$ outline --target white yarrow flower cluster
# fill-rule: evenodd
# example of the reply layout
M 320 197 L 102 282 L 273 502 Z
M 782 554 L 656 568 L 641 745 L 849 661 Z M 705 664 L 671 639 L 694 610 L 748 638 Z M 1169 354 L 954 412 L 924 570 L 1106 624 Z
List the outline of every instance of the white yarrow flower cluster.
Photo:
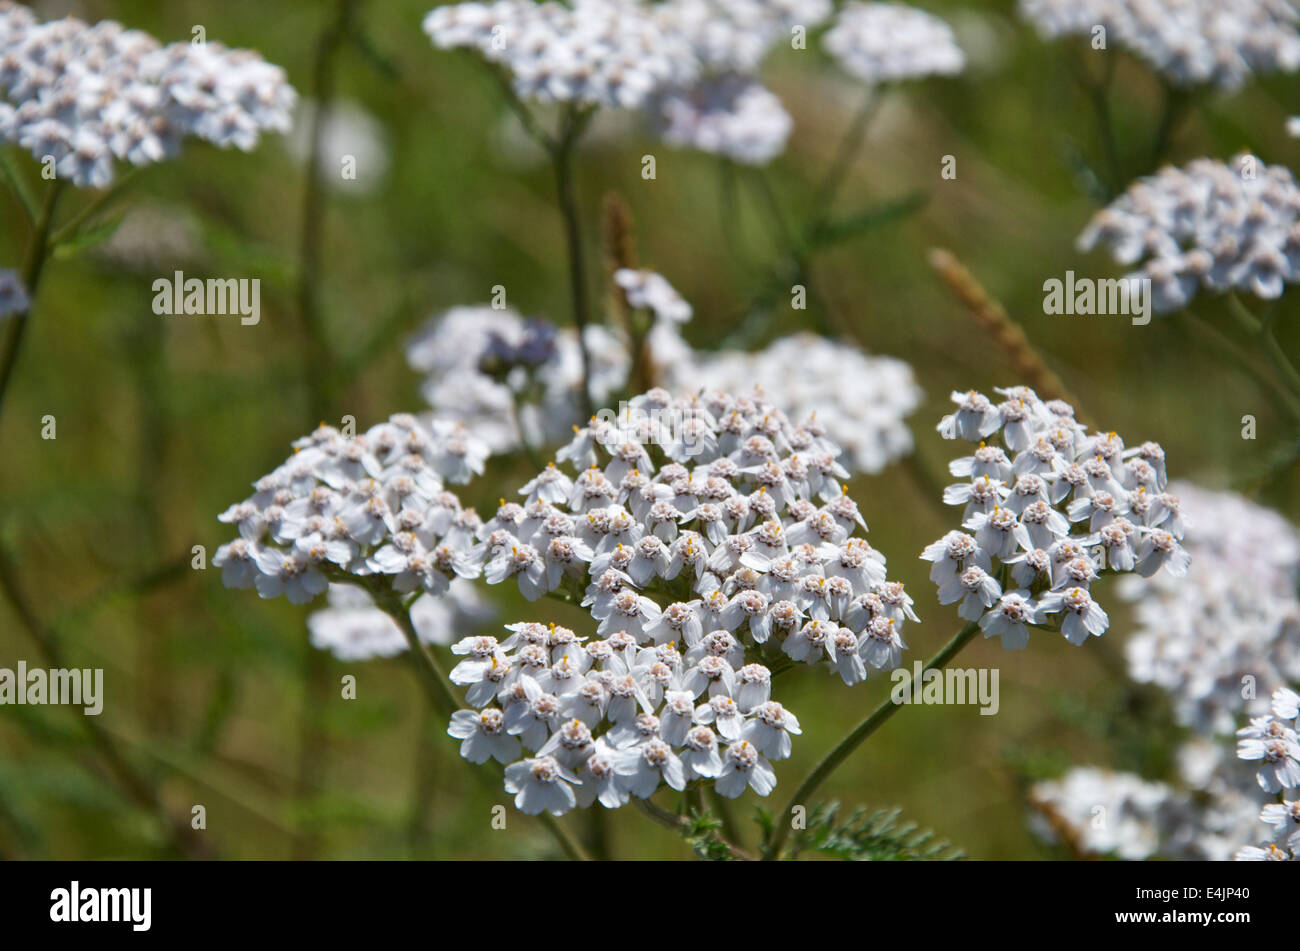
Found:
M 28 150 L 40 162 L 52 157 L 58 177 L 81 187 L 105 188 L 114 178 L 114 159 L 141 166 L 176 156 L 185 136 L 194 136 L 220 146 L 252 150 L 263 131 L 288 131 L 295 94 L 282 70 L 250 51 L 227 49 L 215 41 L 161 45 L 152 37 L 109 20 L 89 25 L 73 18 L 40 23 L 25 6 L 0 1 L 0 136 Z
M 955 75 L 965 67 L 965 57 L 947 23 L 926 12 L 903 4 L 887 3 L 866 3 L 850 0 L 841 9 L 833 25 L 822 38 L 823 46 L 845 71 L 865 83 L 876 84 L 936 75 Z
M 1096 215 L 1077 240 L 1081 251 L 1103 244 L 1121 265 L 1138 267 L 1127 279 L 1151 281 L 1153 309 L 1160 313 L 1185 307 L 1202 287 L 1217 293 L 1240 291 L 1270 300 L 1281 296 L 1285 284 L 1300 281 L 1300 189 L 1290 171 L 1281 165 L 1266 166 L 1254 156 L 1244 152 L 1228 164 L 1210 159 L 1196 159 L 1183 168 L 1168 167 L 1129 186 L 1125 193 Z
M 1179 782 L 1149 804 L 1146 831 L 1128 847 L 1129 856 L 1221 861 L 1236 858 L 1280 858 L 1289 856 L 1284 811 L 1292 794 L 1284 793 L 1282 803 L 1268 801 L 1268 794 L 1294 778 L 1294 761 L 1281 754 L 1270 759 L 1269 741 L 1278 735 L 1283 753 L 1292 725 L 1273 722 L 1291 713 L 1283 684 L 1300 679 L 1300 617 L 1295 589 L 1300 578 L 1300 534 L 1281 517 L 1230 492 L 1213 492 L 1188 484 L 1174 484 L 1189 526 L 1183 540 L 1192 559 L 1187 575 L 1126 576 L 1119 584 L 1121 595 L 1134 603 L 1140 630 L 1127 646 L 1130 675 L 1138 682 L 1155 684 L 1170 695 L 1177 720 L 1199 734 L 1179 749 Z M 1078 799 L 1084 811 L 1063 809 L 1071 818 L 1056 834 L 1103 854 L 1116 846 L 1113 830 L 1096 828 L 1087 813 L 1099 805 L 1108 808 L 1105 795 L 1093 792 Z M 1235 753 L 1233 735 L 1244 713 L 1256 717 L 1241 735 L 1241 751 L 1260 768 L 1258 778 Z M 1261 818 L 1273 840 L 1258 846 Z M 1139 784 L 1138 777 L 1122 776 L 1117 782 Z
M 1179 578 L 1163 573 L 1147 578 L 1128 576 L 1120 582 L 1118 593 L 1133 604 L 1138 630 L 1126 645 L 1129 673 L 1137 683 L 1153 683 L 1169 693 L 1179 722 L 1205 736 L 1232 731 L 1247 706 L 1242 683 L 1249 682 L 1260 697 L 1300 679 L 1300 535 L 1287 519 L 1234 493 L 1209 491 L 1189 484 L 1174 484 L 1188 525 L 1183 543 L 1192 558 L 1187 576 Z
M 756 80 L 737 73 L 707 77 L 692 85 L 669 88 L 658 97 L 652 119 L 657 133 L 669 146 L 687 148 L 725 157 L 743 164 L 764 165 L 783 151 L 794 123 L 778 97 Z
M 795 27 L 810 31 L 827 19 L 834 9 L 830 0 L 666 0 L 653 7 L 656 18 L 665 31 L 684 38 L 691 44 L 704 72 L 718 74 L 737 73 L 750 76 L 756 74 L 768 52 L 779 42 L 788 42 Z
M 596 624 L 593 638 L 537 622 L 511 625 L 509 638 L 468 637 L 454 648 L 469 657 L 451 675 L 468 689 L 469 710 L 458 713 L 449 732 L 463 740 L 462 754 L 478 763 L 492 756 L 507 765 L 506 785 L 522 811 L 559 813 L 599 800 L 607 809 L 697 780 L 713 781 L 720 795 L 736 797 L 749 787 L 766 796 L 776 783 L 770 762 L 788 757 L 799 720 L 771 696 L 773 674 L 796 662 L 823 666 L 851 685 L 864 680 L 869 668 L 891 670 L 901 661 L 903 624 L 916 618 L 902 585 L 887 580 L 884 557 L 857 533 L 867 527 L 855 503 L 842 490 L 838 447 L 817 429 L 797 425 L 759 397 L 734 397 L 714 390 L 681 400 L 655 389 L 633 399 L 616 418 L 598 414 L 558 455 L 577 468 L 573 475 L 553 463 L 521 489 L 521 503 L 505 503 L 484 526 L 485 581 L 512 584 L 530 601 L 551 593 L 582 603 Z
M 790 35 L 794 26 L 810 29 L 830 15 L 830 0 L 668 0 L 659 4 L 637 0 L 579 0 L 571 8 L 556 2 L 536 3 L 527 0 L 503 0 L 493 3 L 470 2 L 437 7 L 426 16 L 425 30 L 439 48 L 470 47 L 510 72 L 517 96 L 542 103 L 569 102 L 584 106 L 637 109 L 644 112 L 653 131 L 671 146 L 693 148 L 748 164 L 763 164 L 782 151 L 793 123 L 778 99 L 757 80 L 757 70 L 771 47 Z
M 1098 27 L 1105 28 L 1106 42 L 1126 48 L 1173 83 L 1182 86 L 1207 84 L 1233 91 L 1254 76 L 1274 72 L 1293 72 L 1300 67 L 1300 36 L 1297 32 L 1297 12 L 1289 0 L 1020 0 L 1021 15 L 1035 24 L 1041 36 L 1051 39 L 1064 35 L 1092 36 Z
M 423 28 L 438 48 L 468 47 L 509 71 L 515 92 L 519 97 L 545 103 L 565 102 L 583 106 L 637 108 L 655 91 L 666 84 L 688 80 L 698 67 L 693 51 L 685 39 L 660 27 L 650 5 L 631 0 L 575 0 L 571 6 L 549 0 L 539 3 L 528 0 L 498 0 L 492 3 L 468 2 L 437 7 L 426 16 Z
M 1128 449 L 1117 433 L 1089 433 L 1074 417 L 1074 409 L 1060 400 L 1044 402 L 1027 386 L 996 390 L 1004 399 L 997 405 L 976 391 L 951 394 L 957 409 L 938 424 L 942 437 L 978 443 L 973 453 L 950 462 L 950 473 L 965 480 L 947 487 L 943 501 L 962 508 L 962 526 L 927 547 L 921 557 L 934 563 L 930 573 L 941 604 L 957 604 L 959 617 L 978 622 L 986 637 L 1000 637 L 1005 649 L 1025 649 L 1032 629 L 1059 631 L 1072 645 L 1106 633 L 1110 618 L 1092 595 L 1091 586 L 1102 574 L 1132 572 L 1148 578 L 1162 568 L 1176 577 L 1186 573 L 1189 557 L 1178 541 L 1184 532 L 1177 497 L 1167 492 L 1164 452 L 1155 442 Z
M 305 604 L 326 591 L 332 581 L 366 585 L 373 579 L 403 596 L 423 592 L 441 596 L 456 577 L 474 578 L 480 571 L 476 548 L 482 521 L 444 486 L 444 482 L 464 483 L 483 470 L 488 448 L 459 425 L 425 421 L 401 413 L 359 435 L 346 436 L 326 424 L 293 444 L 294 455 L 254 484 L 254 495 L 228 508 L 218 519 L 237 528 L 240 537 L 220 547 L 213 559 L 227 588 L 255 588 L 261 598 L 284 596 L 292 603 Z
M 1235 856 L 1237 860 L 1258 861 L 1300 861 L 1300 733 L 1300 694 L 1285 686 L 1273 692 L 1268 714 L 1250 719 L 1249 725 L 1237 731 L 1238 741 L 1237 754 L 1240 759 L 1257 764 L 1256 780 L 1263 792 L 1276 796 L 1276 800 L 1263 806 L 1258 819 L 1269 829 L 1269 840 L 1262 845 L 1244 845 Z

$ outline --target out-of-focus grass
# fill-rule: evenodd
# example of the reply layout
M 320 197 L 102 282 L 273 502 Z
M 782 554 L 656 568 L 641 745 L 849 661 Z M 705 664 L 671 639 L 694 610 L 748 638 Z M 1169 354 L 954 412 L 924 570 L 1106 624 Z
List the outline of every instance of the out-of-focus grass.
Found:
M 232 318 L 160 318 L 150 311 L 152 270 L 133 272 L 87 255 L 51 263 L 0 433 L 4 537 L 33 605 L 77 665 L 106 668 L 105 726 L 178 815 L 204 804 L 212 850 L 227 858 L 292 856 L 298 830 L 309 827 L 325 857 L 517 857 L 555 854 L 539 824 L 510 811 L 507 832 L 488 832 L 489 806 L 509 798 L 480 784 L 456 753 L 403 660 L 325 664 L 328 689 L 313 716 L 322 772 L 311 796 L 296 796 L 305 610 L 221 588 L 217 571 L 189 572 L 140 594 L 120 593 L 133 579 L 227 538 L 214 516 L 285 455 L 289 440 L 309 430 L 293 287 L 304 172 L 273 138 L 249 155 L 190 145 L 181 160 L 144 171 L 129 201 L 194 216 L 200 259 L 187 272 L 263 278 L 262 323 L 245 328 Z M 843 214 L 922 189 L 929 199 L 920 213 L 842 244 L 816 259 L 823 290 L 863 348 L 908 359 L 927 395 L 913 422 L 919 462 L 941 484 L 951 449 L 932 431 L 951 389 L 1012 384 L 1003 358 L 929 272 L 926 249 L 950 247 L 1006 306 L 1093 417 L 1131 440 L 1160 439 L 1175 474 L 1220 484 L 1248 478 L 1288 432 L 1286 419 L 1258 388 L 1174 323 L 1042 317 L 1042 282 L 1067 271 L 1114 276 L 1104 255 L 1079 256 L 1072 243 L 1093 210 L 1065 156 L 1098 156 L 1095 121 L 1072 79 L 1064 45 L 1044 45 L 1000 3 L 928 3 L 955 21 L 974 62 L 965 76 L 888 92 L 837 205 Z M 482 300 L 500 283 L 521 310 L 567 320 L 565 272 L 549 167 L 526 148 L 480 63 L 432 49 L 419 29 L 424 2 L 362 3 L 360 21 L 388 71 L 349 45 L 339 54 L 338 91 L 382 122 L 393 161 L 387 178 L 370 194 L 329 193 L 320 291 L 328 335 L 339 358 L 352 361 L 376 332 L 384 338 L 336 400 L 362 426 L 421 403 L 400 342 L 432 310 Z M 976 641 L 961 663 L 1001 668 L 1001 711 L 983 718 L 975 707 L 905 710 L 855 755 L 823 791 L 850 804 L 898 805 L 979 858 L 1045 857 L 1025 828 L 1023 778 L 1090 761 L 1161 774 L 1169 737 L 1139 725 L 1162 722 L 1159 700 L 1122 679 L 1129 614 L 1110 591 L 1111 632 L 1084 650 L 1048 640 L 1019 655 Z M 688 337 L 706 347 L 730 332 L 755 287 L 751 266 L 772 263 L 772 240 L 748 186 L 725 231 L 717 163 L 646 140 L 633 123 L 615 121 L 582 152 L 581 194 L 592 234 L 600 196 L 613 189 L 632 207 L 642 262 L 663 272 L 697 308 Z M 0 717 L 0 853 L 15 857 L 145 857 L 163 853 L 156 827 L 117 793 L 68 709 L 6 707 Z M 112 16 L 170 42 L 202 23 L 209 38 L 258 49 L 307 92 L 315 42 L 332 2 L 139 2 L 78 4 L 88 20 Z M 805 207 L 862 92 L 812 51 L 775 54 L 766 75 L 796 119 L 790 150 L 765 172 L 791 218 Z M 898 465 L 852 485 L 895 576 L 909 584 L 924 623 L 908 629 L 909 663 L 949 638 L 958 620 L 935 602 L 918 551 L 953 523 Z M 1195 113 L 1174 139 L 1173 160 L 1253 149 L 1267 161 L 1295 163 L 1300 146 L 1283 136 L 1285 81 L 1266 80 Z M 819 672 L 789 673 L 780 694 L 805 727 L 791 760 L 780 765 L 775 809 L 819 755 L 885 694 L 882 679 L 850 691 Z M 1137 172 L 1157 121 L 1158 86 L 1139 66 L 1123 62 L 1112 101 L 1127 170 Z M 629 808 L 605 819 L 613 855 L 682 858 L 688 848 Z M 0 666 L 39 658 L 11 612 L 0 610 Z M 27 236 L 15 203 L 5 195 L 0 261 L 17 262 Z M 1265 486 L 1262 498 L 1295 515 L 1300 489 L 1293 467 Z M 752 347 L 797 328 L 808 315 L 784 311 L 745 341 Z M 529 608 L 516 599 L 503 604 L 503 620 L 552 617 L 550 603 Z M 465 496 L 490 510 L 501 490 L 485 484 Z M 1300 349 L 1296 319 L 1278 321 L 1288 351 Z M 1242 415 L 1258 417 L 1259 441 L 1240 440 Z M 339 700 L 338 681 L 356 675 L 358 700 Z M 640 157 L 657 155 L 658 179 L 642 181 Z M 956 156 L 958 179 L 940 180 L 941 156 Z M 40 439 L 40 419 L 57 417 L 58 439 Z M 528 474 L 497 466 L 507 487 Z

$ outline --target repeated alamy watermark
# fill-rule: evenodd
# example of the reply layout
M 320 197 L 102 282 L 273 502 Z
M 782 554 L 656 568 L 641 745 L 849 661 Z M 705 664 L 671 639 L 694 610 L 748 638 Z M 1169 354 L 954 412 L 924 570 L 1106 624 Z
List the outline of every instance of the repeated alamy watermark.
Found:
M 1000 672 L 998 668 L 955 668 L 924 670 L 922 661 L 916 660 L 910 673 L 905 667 L 896 668 L 890 675 L 894 684 L 889 697 L 896 704 L 939 705 L 980 705 L 980 715 L 995 715 L 1001 707 L 999 690 Z
M 1152 289 L 1150 278 L 1094 279 L 1076 277 L 1074 271 L 1066 271 L 1065 279 L 1051 278 L 1044 282 L 1043 311 L 1048 315 L 1085 316 L 1129 316 L 1133 325 L 1144 326 L 1150 322 L 1152 310 Z
M 149 931 L 151 927 L 152 888 L 146 887 L 88 887 L 73 879 L 68 888 L 57 888 L 51 891 L 50 921 L 57 923 L 128 923 L 136 933 Z
M 154 296 L 152 306 L 154 314 L 165 316 L 240 316 L 242 325 L 256 325 L 260 320 L 260 279 L 254 278 L 186 278 L 183 272 L 178 270 L 170 277 L 157 278 L 152 285 Z
M 103 712 L 103 669 L 60 668 L 56 669 L 28 668 L 26 661 L 19 661 L 16 668 L 0 668 L 0 705 L 59 705 L 82 706 L 85 715 L 94 716 Z

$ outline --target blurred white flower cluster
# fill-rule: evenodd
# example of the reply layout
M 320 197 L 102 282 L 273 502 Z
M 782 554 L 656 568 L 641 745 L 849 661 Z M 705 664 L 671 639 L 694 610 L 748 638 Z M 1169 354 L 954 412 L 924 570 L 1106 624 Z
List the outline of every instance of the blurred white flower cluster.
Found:
M 1159 313 L 1187 306 L 1201 286 L 1218 293 L 1241 290 L 1269 300 L 1281 296 L 1285 284 L 1300 281 L 1300 191 L 1290 170 L 1280 165 L 1267 166 L 1254 156 L 1244 152 L 1228 164 L 1210 159 L 1196 159 L 1183 168 L 1168 167 L 1129 186 L 1125 193 L 1096 215 L 1079 237 L 1078 247 L 1086 252 L 1099 244 L 1107 247 L 1122 266 L 1139 265 L 1127 280 L 1150 279 L 1153 308 Z
M 1168 860 L 1230 861 L 1244 843 L 1255 837 L 1261 806 L 1260 791 L 1223 745 L 1194 739 L 1178 750 L 1178 786 L 1146 780 L 1131 773 L 1115 772 L 1095 767 L 1075 767 L 1059 780 L 1037 782 L 1028 794 L 1035 811 L 1031 828 L 1045 841 L 1064 841 L 1079 853 L 1142 860 L 1156 857 Z
M 1186 576 L 1125 577 L 1119 585 L 1122 596 L 1134 603 L 1140 630 L 1127 646 L 1130 674 L 1137 682 L 1152 683 L 1169 693 L 1179 722 L 1198 734 L 1179 749 L 1177 785 L 1147 783 L 1134 776 L 1085 768 L 1073 770 L 1061 783 L 1038 784 L 1032 798 L 1044 817 L 1063 816 L 1069 821 L 1053 833 L 1099 855 L 1115 851 L 1123 857 L 1180 859 L 1283 858 L 1296 848 L 1296 826 L 1286 792 L 1300 779 L 1300 746 L 1296 746 L 1292 693 L 1283 685 L 1300 675 L 1300 533 L 1280 516 L 1233 493 L 1210 491 L 1179 482 L 1176 487 L 1188 522 L 1185 543 L 1192 560 Z M 1122 789 L 1143 789 L 1142 808 L 1131 812 L 1134 824 L 1122 829 L 1094 820 L 1098 805 L 1114 816 L 1110 806 Z M 1249 727 L 1235 731 L 1243 716 L 1251 717 Z M 1282 792 L 1282 802 L 1269 802 L 1269 795 Z M 1270 841 L 1256 845 L 1264 833 Z
M 793 123 L 780 101 L 757 77 L 764 58 L 779 42 L 806 49 L 807 33 L 827 20 L 834 10 L 829 0 L 666 0 L 657 4 L 636 0 L 578 0 L 570 7 L 555 2 L 535 3 L 530 0 L 500 0 L 494 3 L 467 2 L 434 8 L 425 19 L 424 29 L 439 48 L 468 47 L 509 70 L 516 95 L 537 102 L 643 109 L 653 130 L 669 145 L 696 149 L 746 164 L 764 164 L 783 151 Z M 849 3 L 826 38 L 827 49 L 851 75 L 871 83 L 960 70 L 965 60 L 943 21 L 903 5 Z
M 311 644 L 318 649 L 330 651 L 339 661 L 350 662 L 395 656 L 410 649 L 405 636 L 394 619 L 376 605 L 368 592 L 353 585 L 331 583 L 327 593 L 328 607 L 312 612 L 307 620 Z M 455 640 L 458 632 L 483 626 L 491 620 L 494 610 L 481 596 L 477 587 L 469 579 L 453 578 L 447 591 L 439 597 L 423 592 L 406 609 L 420 642 L 448 646 Z
M 436 7 L 424 19 L 424 30 L 438 48 L 467 47 L 509 70 L 517 96 L 545 103 L 560 102 L 615 108 L 634 108 L 642 105 L 655 90 L 671 82 L 689 80 L 698 67 L 691 45 L 679 34 L 662 28 L 649 5 L 629 0 L 576 0 L 571 6 L 551 0 L 497 0 L 491 3 L 470 2 Z
M 698 389 L 701 379 L 723 391 L 742 392 L 758 386 L 766 399 L 797 418 L 807 417 L 844 451 L 843 461 L 852 472 L 876 473 L 912 450 L 912 437 L 904 419 L 917 408 L 923 395 L 908 364 L 895 358 L 869 355 L 849 344 L 804 332 L 780 338 L 759 352 L 693 350 L 677 329 L 692 318 L 692 307 L 660 274 L 644 269 L 619 269 L 613 276 L 631 308 L 645 310 L 650 322 L 645 345 L 658 382 L 673 393 L 686 394 Z M 564 440 L 580 418 L 581 358 L 574 329 L 556 329 L 541 320 L 526 320 L 513 310 L 473 306 L 453 308 L 432 318 L 407 344 L 407 362 L 426 377 L 421 391 L 439 419 L 463 423 L 497 453 L 519 449 L 521 430 L 531 447 Z M 586 339 L 592 360 L 591 387 L 595 400 L 604 401 L 627 384 L 632 362 L 626 336 L 602 325 L 588 325 Z M 790 373 L 795 365 L 817 366 L 818 373 Z
M 463 483 L 482 471 L 489 449 L 461 426 L 400 414 L 360 435 L 347 436 L 326 424 L 293 444 L 294 455 L 254 484 L 254 495 L 228 508 L 218 519 L 237 527 L 240 537 L 220 547 L 213 559 L 227 588 L 255 588 L 261 598 L 284 596 L 294 604 L 308 603 L 334 582 L 366 583 L 368 579 L 382 577 L 384 585 L 402 594 L 443 594 L 456 577 L 474 578 L 480 571 L 473 552 L 481 522 L 472 509 L 465 509 L 443 482 Z
M 842 460 L 852 472 L 876 473 L 913 450 L 912 436 L 905 419 L 917 408 L 923 395 L 908 363 L 892 357 L 869 355 L 852 345 L 805 332 L 780 338 L 760 351 L 697 351 L 681 355 L 665 365 L 666 385 L 684 392 L 694 381 L 707 380 L 713 387 L 739 392 L 758 385 L 766 398 L 796 418 L 810 417 L 844 452 Z M 818 372 L 790 372 L 792 367 L 816 367 Z
M 391 160 L 387 131 L 381 120 L 359 103 L 349 100 L 334 100 L 328 107 L 321 122 L 321 143 L 316 157 L 317 163 L 316 175 L 338 193 L 369 194 L 380 186 L 388 173 Z M 297 162 L 306 165 L 313 153 L 312 133 L 317 119 L 318 104 L 312 101 L 301 101 L 293 114 L 293 129 L 286 142 L 289 152 Z M 340 168 L 348 168 L 349 174 L 340 174 Z
M 841 10 L 835 23 L 823 38 L 823 45 L 846 72 L 868 84 L 875 84 L 932 75 L 954 75 L 965 67 L 965 57 L 947 23 L 931 14 L 902 4 L 888 3 L 864 3 L 851 0 Z
M 620 268 L 613 273 L 614 282 L 621 288 L 629 307 L 650 311 L 655 319 L 674 324 L 687 323 L 694 313 L 691 307 L 664 277 L 655 272 L 644 269 Z
M 527 320 L 510 308 L 498 309 L 486 305 L 455 307 L 434 316 L 405 346 L 409 366 L 426 376 L 421 392 L 439 419 L 462 423 L 497 453 L 518 449 L 521 445 L 538 446 L 567 438 L 581 414 L 582 357 L 575 328 L 558 329 L 543 320 Z M 585 338 L 591 361 L 590 382 L 593 398 L 602 401 L 626 383 L 630 367 L 626 339 L 601 324 L 588 325 Z M 649 285 L 652 302 L 671 311 L 668 322 L 689 317 L 689 308 L 661 278 Z M 658 321 L 650 336 L 652 345 L 667 331 L 677 341 L 676 330 L 660 331 Z M 642 277 L 638 287 L 649 281 Z
M 509 638 L 468 637 L 454 648 L 469 657 L 451 673 L 475 709 L 457 713 L 450 731 L 469 760 L 507 762 L 506 784 L 521 811 L 558 813 L 598 800 L 609 809 L 651 794 L 662 783 L 679 790 L 692 779 L 715 780 L 718 793 L 733 798 L 749 787 L 766 796 L 776 784 L 770 761 L 787 757 L 799 721 L 770 696 L 773 675 L 796 662 L 824 666 L 851 685 L 864 680 L 869 668 L 891 670 L 901 662 L 903 624 L 916 618 L 902 585 L 887 580 L 885 558 L 857 533 L 867 527 L 856 505 L 841 489 L 838 447 L 815 426 L 797 425 L 760 397 L 734 397 L 712 389 L 686 399 L 656 389 L 634 398 L 620 414 L 600 414 L 558 454 L 577 469 L 574 475 L 552 464 L 521 489 L 522 504 L 505 503 L 484 526 L 484 579 L 490 584 L 511 583 L 530 601 L 551 593 L 587 607 L 595 624 L 594 639 L 551 624 L 508 625 Z
M 1296 33 L 1297 12 L 1289 0 L 1020 0 L 1020 11 L 1046 39 L 1075 33 L 1091 38 L 1098 27 L 1104 29 L 1107 50 L 1113 43 L 1126 48 L 1175 85 L 1208 84 L 1229 90 L 1243 86 L 1252 76 L 1273 72 L 1293 72 L 1300 67 L 1300 34 Z
M 1188 524 L 1183 543 L 1192 558 L 1187 577 L 1177 578 L 1161 573 L 1149 578 L 1125 577 L 1118 586 L 1119 595 L 1132 603 L 1138 629 L 1126 644 L 1129 674 L 1137 682 L 1154 684 L 1169 693 L 1179 722 L 1205 736 L 1230 732 L 1248 706 L 1243 690 L 1249 685 L 1251 696 L 1265 696 L 1285 684 L 1300 681 L 1300 534 L 1285 518 L 1234 493 L 1208 491 L 1189 484 L 1175 484 Z
M 1064 839 L 1077 851 L 1099 855 L 1114 855 L 1125 860 L 1145 860 L 1158 852 L 1165 827 L 1166 807 L 1173 790 L 1163 783 L 1145 781 L 1135 775 L 1090 767 L 1079 767 L 1069 771 L 1062 779 L 1037 782 L 1030 791 L 1030 799 L 1035 808 L 1034 830 L 1044 839 Z
M 160 45 L 153 37 L 108 20 L 90 26 L 73 18 L 40 23 L 25 6 L 0 1 L 0 136 L 31 152 L 38 161 L 54 160 L 57 175 L 79 187 L 103 188 L 113 180 L 115 158 L 140 166 L 176 156 L 185 136 L 193 136 L 220 146 L 252 150 L 263 131 L 288 131 L 295 94 L 283 71 L 251 51 L 229 50 L 215 42 L 197 41 Z
M 1177 540 L 1184 534 L 1178 498 L 1167 492 L 1164 451 L 1151 441 L 1129 449 L 1115 432 L 1091 434 L 1074 418 L 1074 408 L 1059 400 L 1044 402 L 1027 386 L 996 390 L 1005 399 L 996 405 L 977 391 L 951 394 L 957 409 L 937 427 L 943 437 L 979 443 L 973 453 L 950 462 L 950 473 L 965 480 L 944 490 L 945 503 L 962 507 L 962 531 L 952 531 L 924 550 L 941 604 L 958 604 L 958 616 L 979 623 L 986 637 L 999 636 L 1005 649 L 1025 649 L 1031 628 L 1059 631 L 1073 645 L 1106 633 L 1109 617 L 1092 597 L 1090 585 L 1105 573 L 1132 572 L 1148 578 L 1162 568 L 1175 577 L 1186 574 L 1189 557 Z
M 652 119 L 656 131 L 668 145 L 722 155 L 744 164 L 757 165 L 765 164 L 783 151 L 794 123 L 777 96 L 761 84 L 738 74 L 727 74 L 690 85 L 670 89 L 658 96 L 656 113 Z

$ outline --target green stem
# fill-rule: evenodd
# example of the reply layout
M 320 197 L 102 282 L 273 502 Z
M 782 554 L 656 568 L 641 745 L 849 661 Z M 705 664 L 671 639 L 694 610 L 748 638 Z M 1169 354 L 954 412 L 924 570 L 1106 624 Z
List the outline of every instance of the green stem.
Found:
M 455 695 L 454 687 L 416 632 L 407 610 L 395 592 L 382 586 L 382 582 L 370 588 L 377 605 L 397 623 L 407 642 L 417 670 L 422 674 L 421 681 L 434 708 L 448 720 L 461 706 Z M 537 817 L 547 828 L 567 857 L 574 861 L 590 861 L 590 857 L 579 842 L 551 814 L 543 813 Z M 500 770 L 500 764 L 490 759 L 489 764 Z
M 890 695 L 827 754 L 800 785 L 782 812 L 777 814 L 777 822 L 773 836 L 763 851 L 763 859 L 768 860 L 779 858 L 791 828 L 789 817 L 795 807 L 806 803 L 826 779 L 856 750 L 859 745 L 903 706 L 892 699 L 896 692 L 905 695 L 914 678 L 909 678 L 890 690 Z M 921 679 L 930 671 L 944 668 L 979 632 L 978 621 L 973 621 L 966 624 L 947 644 L 926 663 L 921 673 Z
M 811 238 L 825 223 L 830 214 L 831 208 L 861 147 L 867 129 L 880 101 L 876 87 L 870 86 L 867 91 L 840 143 L 834 159 L 817 189 L 810 214 L 804 230 L 805 238 Z
M 569 270 L 574 323 L 577 332 L 582 365 L 582 382 L 580 398 L 584 419 L 590 418 L 594 412 L 591 384 L 590 358 L 585 333 L 590 317 L 590 307 L 580 209 L 577 195 L 573 165 L 573 152 L 591 113 L 577 111 L 571 107 L 566 114 L 564 129 L 558 141 L 552 144 L 551 153 L 556 183 L 558 201 L 563 220 Z
M 57 247 L 67 240 L 76 236 L 82 225 L 94 217 L 118 199 L 133 183 L 142 170 L 142 167 L 134 167 L 121 174 L 112 185 L 66 220 L 58 229 L 54 230 L 50 243 L 52 247 Z
M 1164 104 L 1160 121 L 1153 141 L 1152 150 L 1148 160 L 1146 172 L 1154 172 L 1164 158 L 1172 141 L 1173 135 L 1192 103 L 1190 94 L 1186 91 L 1164 84 Z
M 709 793 L 712 806 L 722 824 L 722 828 L 725 839 L 736 846 L 743 847 L 743 840 L 733 814 L 730 801 L 719 794 L 714 786 L 710 784 Z
M 1200 335 L 1215 351 L 1227 355 L 1245 374 L 1271 393 L 1294 419 L 1300 421 L 1300 401 L 1250 356 L 1240 346 L 1211 323 L 1190 310 L 1184 309 L 1180 315 L 1187 326 Z
M 332 352 L 327 339 L 320 309 L 320 287 L 323 250 L 325 202 L 325 185 L 320 167 L 326 126 L 335 98 L 335 57 L 349 36 L 360 0 L 339 0 L 333 18 L 318 37 L 313 65 L 313 94 L 315 102 L 309 133 L 310 141 L 300 227 L 297 302 L 305 343 L 303 350 L 303 372 L 309 400 L 309 413 L 313 423 L 325 420 L 329 410 Z
M 158 820 L 171 847 L 179 854 L 194 858 L 211 857 L 210 845 L 198 837 L 183 818 L 172 815 L 164 804 L 157 788 L 150 779 L 135 768 L 98 717 L 78 716 L 76 720 L 82 724 L 123 791 L 138 807 L 154 816 Z M 19 581 L 16 571 L 7 554 L 0 550 L 0 592 L 9 603 L 20 623 L 27 631 L 50 668 L 63 669 L 69 667 L 60 644 L 52 632 L 36 615 Z
M 0 366 L 0 404 L 1 408 L 14 371 L 36 297 L 44 267 L 54 246 L 51 235 L 54 212 L 64 186 L 62 180 L 56 180 L 47 193 L 44 204 L 35 223 L 33 235 L 27 250 L 21 273 L 23 287 L 27 295 L 28 305 L 26 310 L 15 315 L 13 319 L 14 326 L 6 352 Z
M 1300 397 L 1300 373 L 1280 346 L 1272 330 L 1272 321 L 1258 319 L 1235 294 L 1230 293 L 1227 298 L 1229 312 L 1248 335 L 1259 339 L 1271 363 L 1290 391 Z

